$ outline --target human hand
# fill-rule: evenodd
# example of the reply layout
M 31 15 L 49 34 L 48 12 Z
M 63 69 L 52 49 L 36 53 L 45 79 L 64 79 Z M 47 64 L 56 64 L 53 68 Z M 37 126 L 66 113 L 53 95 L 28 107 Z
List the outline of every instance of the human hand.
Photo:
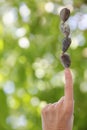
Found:
M 42 109 L 42 126 L 43 130 L 72 130 L 73 122 L 73 118 L 74 106 L 73 91 L 73 85 L 72 76 L 69 68 L 66 68 L 65 71 L 65 93 L 64 97 L 61 98 L 58 102 L 51 104 L 49 104 Z

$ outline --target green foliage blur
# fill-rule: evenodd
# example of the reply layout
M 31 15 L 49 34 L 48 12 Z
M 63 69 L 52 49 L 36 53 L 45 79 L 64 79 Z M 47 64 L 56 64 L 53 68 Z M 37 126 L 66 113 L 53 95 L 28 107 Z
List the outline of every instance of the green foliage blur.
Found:
M 42 130 L 41 121 L 41 110 L 47 103 L 51 103 L 56 102 L 60 99 L 60 97 L 64 95 L 64 69 L 60 62 L 61 47 L 63 36 L 60 30 L 60 21 L 59 12 L 61 8 L 65 7 L 69 7 L 71 11 L 71 16 L 68 21 L 71 28 L 71 34 L 72 42 L 71 46 L 68 51 L 70 55 L 72 63 L 71 68 L 73 76 L 74 84 L 75 111 L 74 114 L 74 125 L 73 130 L 87 130 L 87 43 L 86 45 L 87 37 L 87 0 L 24 0 L 26 1 L 20 0 L 0 0 L 0 130 Z

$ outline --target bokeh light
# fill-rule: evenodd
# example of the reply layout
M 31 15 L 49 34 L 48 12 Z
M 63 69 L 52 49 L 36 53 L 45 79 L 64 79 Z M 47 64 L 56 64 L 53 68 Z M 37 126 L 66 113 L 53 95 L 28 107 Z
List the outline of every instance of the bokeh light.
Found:
M 26 37 L 23 37 L 19 39 L 19 46 L 22 48 L 28 48 L 30 46 L 30 42 L 29 41 Z

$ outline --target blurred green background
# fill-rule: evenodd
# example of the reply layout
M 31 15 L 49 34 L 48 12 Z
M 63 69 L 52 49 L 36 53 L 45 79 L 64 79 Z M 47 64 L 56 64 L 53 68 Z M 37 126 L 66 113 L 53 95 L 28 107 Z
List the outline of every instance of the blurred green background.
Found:
M 72 62 L 71 69 L 73 74 L 74 86 L 75 110 L 75 114 L 74 125 L 73 130 L 87 130 L 87 43 L 86 45 L 87 37 L 87 0 L 24 0 L 26 1 L 20 0 L 0 0 L 0 130 L 41 130 L 41 109 L 48 103 L 52 103 L 58 101 L 64 93 L 64 69 L 60 63 L 61 45 L 63 37 L 62 33 L 60 31 L 60 21 L 59 14 L 60 10 L 64 7 L 68 7 L 71 11 L 71 16 L 68 21 L 69 26 L 70 24 L 71 31 L 72 43 L 68 51 L 70 55 Z

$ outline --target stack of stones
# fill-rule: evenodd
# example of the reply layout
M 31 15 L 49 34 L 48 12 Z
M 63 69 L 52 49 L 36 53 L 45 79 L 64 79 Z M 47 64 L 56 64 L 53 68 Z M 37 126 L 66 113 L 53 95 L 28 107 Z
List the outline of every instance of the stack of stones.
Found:
M 68 49 L 71 43 L 71 38 L 69 37 L 70 33 L 70 28 L 66 21 L 67 21 L 70 15 L 70 10 L 66 8 L 63 8 L 60 13 L 61 23 L 61 30 L 64 36 L 64 38 L 62 42 L 62 50 L 61 61 L 64 67 L 66 68 L 70 67 L 71 63 L 70 57 L 69 56 L 66 52 Z

